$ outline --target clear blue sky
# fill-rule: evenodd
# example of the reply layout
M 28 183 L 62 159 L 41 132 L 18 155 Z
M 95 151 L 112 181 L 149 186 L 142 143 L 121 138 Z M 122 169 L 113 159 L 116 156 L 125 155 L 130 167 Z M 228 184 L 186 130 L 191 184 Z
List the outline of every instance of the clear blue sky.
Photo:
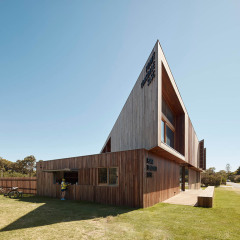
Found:
M 204 137 L 207 150 L 207 167 L 215 166 L 217 170 L 224 169 L 228 162 L 234 171 L 240 164 L 240 110 L 240 1 L 150 1 L 60 1 L 32 1 L 0 1 L 0 90 L 0 156 L 13 162 L 32 154 L 39 160 L 45 160 L 98 153 L 118 116 L 139 74 L 157 39 L 159 39 L 200 141 Z

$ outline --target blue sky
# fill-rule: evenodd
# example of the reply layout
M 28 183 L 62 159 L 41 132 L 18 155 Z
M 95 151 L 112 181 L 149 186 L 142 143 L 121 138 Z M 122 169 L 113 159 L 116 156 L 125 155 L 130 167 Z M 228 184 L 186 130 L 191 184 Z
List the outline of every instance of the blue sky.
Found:
M 32 1 L 0 1 L 0 120 L 0 156 L 13 161 L 20 159 L 32 154 L 39 160 L 45 160 L 98 153 L 118 116 L 139 74 L 157 39 L 159 39 L 199 139 L 204 139 L 207 150 L 207 167 L 215 167 L 223 170 L 228 162 L 234 171 L 240 164 L 239 128 L 240 116 L 239 106 L 240 102 L 240 1 L 234 1 L 127 1 Z

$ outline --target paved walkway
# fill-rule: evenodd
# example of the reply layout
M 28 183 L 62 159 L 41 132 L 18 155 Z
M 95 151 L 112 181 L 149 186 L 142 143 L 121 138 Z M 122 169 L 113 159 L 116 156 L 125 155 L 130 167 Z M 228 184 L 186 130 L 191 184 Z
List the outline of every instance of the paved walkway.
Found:
M 200 195 L 203 190 L 201 189 L 197 190 L 185 190 L 185 192 L 181 192 L 173 197 L 166 200 L 163 202 L 166 203 L 172 204 L 185 205 L 193 206 L 197 205 L 197 199 L 198 195 Z
M 240 184 L 231 182 L 227 182 L 227 185 L 229 185 L 233 187 L 233 188 L 237 188 L 240 189 Z

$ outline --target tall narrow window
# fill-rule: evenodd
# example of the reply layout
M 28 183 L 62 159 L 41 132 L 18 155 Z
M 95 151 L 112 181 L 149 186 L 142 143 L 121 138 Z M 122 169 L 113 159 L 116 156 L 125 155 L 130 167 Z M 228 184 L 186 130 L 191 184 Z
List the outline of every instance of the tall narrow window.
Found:
M 165 142 L 165 125 L 164 121 L 161 121 L 161 141 L 164 142 Z
M 174 148 L 174 133 L 168 126 L 167 124 L 166 127 L 166 142 L 170 147 Z
M 162 99 L 162 112 L 169 122 L 170 122 L 173 126 L 175 122 L 175 118 L 174 115 L 172 111 L 163 98 Z
M 174 128 L 175 122 L 175 117 L 169 106 L 167 104 L 163 98 L 162 99 L 162 113 L 161 130 L 161 141 L 165 143 L 171 147 L 174 148 L 174 138 L 175 126 Z

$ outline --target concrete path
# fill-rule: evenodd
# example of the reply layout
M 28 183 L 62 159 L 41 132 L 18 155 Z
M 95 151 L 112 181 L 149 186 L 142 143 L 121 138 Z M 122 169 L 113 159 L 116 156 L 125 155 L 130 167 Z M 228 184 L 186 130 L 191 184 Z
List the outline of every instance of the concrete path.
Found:
M 227 182 L 227 185 L 229 185 L 233 187 L 233 188 L 237 188 L 240 189 L 240 184 L 231 182 Z
M 197 205 L 197 196 L 201 194 L 203 190 L 201 189 L 197 190 L 185 190 L 185 192 L 181 192 L 175 196 L 164 201 L 164 203 L 175 204 L 182 205 L 186 205 L 193 206 Z

